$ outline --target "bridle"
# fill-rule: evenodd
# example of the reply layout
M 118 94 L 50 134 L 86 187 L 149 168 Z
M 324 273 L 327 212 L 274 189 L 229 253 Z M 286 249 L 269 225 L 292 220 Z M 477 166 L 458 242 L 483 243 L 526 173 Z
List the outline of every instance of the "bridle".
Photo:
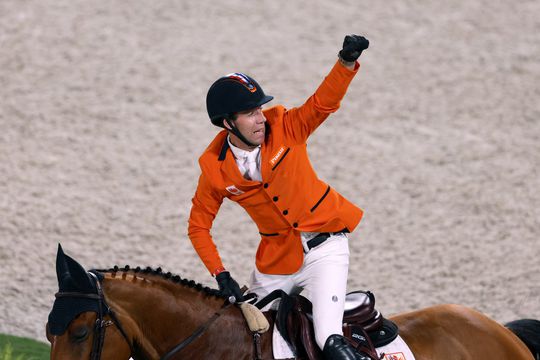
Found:
M 133 355 L 134 351 L 134 348 L 116 315 L 108 305 L 103 294 L 102 286 L 96 274 L 92 272 L 87 272 L 95 281 L 97 291 L 96 294 L 91 294 L 79 292 L 59 292 L 54 295 L 57 298 L 65 297 L 70 298 L 82 298 L 96 300 L 98 303 L 98 309 L 97 316 L 94 328 L 94 335 L 91 353 L 90 360 L 100 360 L 104 342 L 106 329 L 108 326 L 115 325 L 118 329 L 128 344 Z M 111 320 L 105 320 L 104 316 L 110 316 Z
M 132 356 L 134 353 L 134 347 L 114 312 L 107 303 L 104 296 L 101 283 L 95 273 L 89 271 L 88 273 L 95 282 L 97 290 L 95 294 L 91 294 L 79 292 L 59 292 L 54 295 L 57 298 L 65 297 L 90 299 L 98 301 L 98 311 L 94 329 L 94 335 L 91 353 L 90 360 L 100 360 L 103 348 L 105 337 L 105 331 L 108 326 L 115 325 L 123 336 L 129 346 Z M 228 308 L 233 304 L 226 300 L 223 306 L 209 319 L 202 325 L 197 328 L 193 333 L 161 357 L 161 360 L 167 360 L 178 353 L 202 335 L 219 316 Z M 104 317 L 108 315 L 112 320 L 105 320 Z

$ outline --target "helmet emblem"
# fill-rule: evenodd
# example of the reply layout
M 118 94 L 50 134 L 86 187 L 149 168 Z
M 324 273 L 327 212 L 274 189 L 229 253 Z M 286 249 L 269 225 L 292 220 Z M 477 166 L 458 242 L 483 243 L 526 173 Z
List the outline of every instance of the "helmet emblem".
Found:
M 257 91 L 257 90 L 256 86 L 252 83 L 251 79 L 246 75 L 242 73 L 232 73 L 225 76 L 225 78 L 227 78 L 232 79 L 239 82 L 247 88 L 252 93 Z

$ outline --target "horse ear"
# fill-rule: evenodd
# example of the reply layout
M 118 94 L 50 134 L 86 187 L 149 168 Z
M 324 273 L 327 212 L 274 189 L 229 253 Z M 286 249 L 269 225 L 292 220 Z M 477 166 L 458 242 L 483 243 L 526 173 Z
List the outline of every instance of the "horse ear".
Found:
M 60 292 L 78 291 L 88 293 L 94 293 L 94 286 L 86 270 L 75 260 L 65 254 L 60 243 L 58 247 L 56 262 L 56 269 L 59 287 Z

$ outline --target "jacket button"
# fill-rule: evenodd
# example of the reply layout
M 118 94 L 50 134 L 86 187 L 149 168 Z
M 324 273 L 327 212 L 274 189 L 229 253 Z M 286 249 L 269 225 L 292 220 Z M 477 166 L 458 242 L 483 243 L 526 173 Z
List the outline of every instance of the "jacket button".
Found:
M 296 223 L 293 223 L 293 227 L 295 228 L 298 227 L 298 223 L 294 222 Z
M 274 196 L 273 199 L 274 202 L 277 202 L 279 198 L 277 197 L 279 196 Z
M 268 188 L 269 184 L 267 183 L 266 182 L 263 186 L 264 188 Z
M 284 210 L 282 213 L 284 214 L 282 215 L 287 215 L 288 214 L 288 210 Z

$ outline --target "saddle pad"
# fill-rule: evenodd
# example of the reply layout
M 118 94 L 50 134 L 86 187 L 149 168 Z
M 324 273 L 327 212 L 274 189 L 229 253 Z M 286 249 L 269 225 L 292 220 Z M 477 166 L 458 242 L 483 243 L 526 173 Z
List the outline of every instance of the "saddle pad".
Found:
M 295 354 L 288 344 L 279 332 L 279 331 L 275 325 L 273 331 L 272 344 L 273 342 L 273 355 L 274 359 L 286 359 L 295 358 Z
M 376 349 L 379 356 L 383 353 L 385 354 L 384 360 L 416 360 L 410 349 L 403 339 L 399 335 L 396 339 L 390 343 L 382 347 Z
M 403 339 L 398 335 L 396 339 L 390 343 L 382 347 L 376 349 L 379 356 L 385 354 L 384 360 L 416 360 L 410 349 Z M 274 359 L 288 359 L 296 357 L 293 351 L 277 330 L 277 326 L 273 328 L 273 355 Z

